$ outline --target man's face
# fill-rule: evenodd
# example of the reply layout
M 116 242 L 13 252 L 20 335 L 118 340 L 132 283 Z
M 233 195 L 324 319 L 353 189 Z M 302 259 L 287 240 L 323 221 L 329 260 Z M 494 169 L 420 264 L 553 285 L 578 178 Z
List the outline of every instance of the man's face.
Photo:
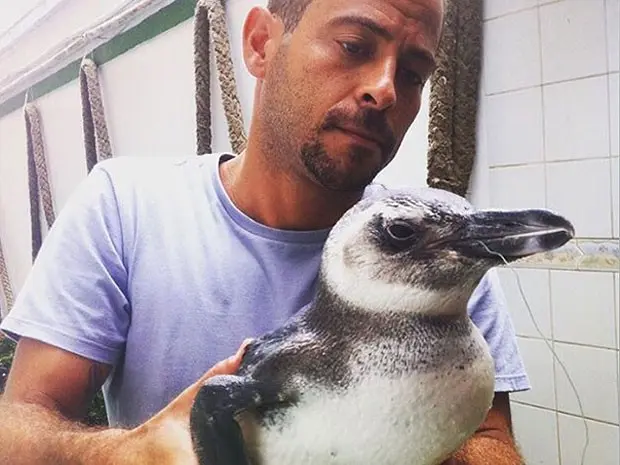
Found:
M 277 156 L 288 158 L 283 161 L 326 188 L 342 191 L 356 191 L 362 189 L 392 160 L 406 132 L 418 113 L 424 84 L 434 69 L 434 55 L 438 44 L 443 14 L 442 0 L 314 0 L 308 7 L 297 28 L 284 40 L 268 68 L 263 84 L 260 113 L 267 140 Z

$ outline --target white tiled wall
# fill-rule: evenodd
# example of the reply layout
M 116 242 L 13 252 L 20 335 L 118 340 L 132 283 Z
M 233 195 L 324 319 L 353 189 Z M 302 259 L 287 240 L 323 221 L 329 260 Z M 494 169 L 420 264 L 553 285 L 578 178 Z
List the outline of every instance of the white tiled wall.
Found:
M 486 73 L 486 88 L 488 93 L 492 94 L 534 86 L 540 82 L 541 67 L 540 52 L 540 42 L 537 9 L 529 9 L 521 12 L 491 20 L 486 23 L 485 32 L 486 65 L 490 71 Z
M 599 239 L 619 241 L 619 151 L 618 147 L 619 79 L 619 0 L 486 0 L 482 129 L 488 174 L 477 179 L 488 179 L 488 204 L 493 207 L 548 207 L 564 214 L 574 222 L 580 241 Z M 620 465 L 619 408 L 620 316 L 619 311 L 620 281 L 617 274 L 607 269 L 583 271 L 550 267 L 546 268 L 517 268 L 517 272 L 526 298 L 537 325 L 537 330 L 523 301 L 513 270 L 500 269 L 500 276 L 509 304 L 522 355 L 533 387 L 531 391 L 512 395 L 515 431 L 528 465 L 579 465 L 586 434 L 577 399 L 562 367 L 567 369 L 575 385 L 585 413 L 589 434 L 585 465 Z M 557 361 L 538 330 L 557 352 Z
M 620 168 L 619 163 L 619 159 L 617 156 L 611 158 L 611 174 L 612 196 L 612 217 L 613 237 L 619 237 L 620 217 L 619 197 L 620 191 L 620 185 L 619 174 Z
M 619 110 L 618 106 L 619 96 L 619 74 L 617 72 L 609 75 L 609 91 L 610 113 L 610 150 L 612 156 L 618 157 L 619 153 Z
M 608 64 L 610 72 L 619 72 L 620 38 L 620 31 L 618 19 L 620 15 L 620 2 L 617 0 L 606 0 L 607 37 L 608 49 Z
M 545 129 L 545 152 L 547 161 L 564 160 L 573 160 L 587 158 L 597 158 L 609 156 L 609 115 L 608 82 L 607 75 L 544 85 L 543 90 L 544 123 Z
M 603 349 L 572 344 L 556 343 L 555 348 L 558 357 L 568 372 L 579 394 L 586 418 L 618 424 L 617 356 L 617 351 L 608 349 Z M 575 415 L 581 414 L 574 391 L 561 367 L 556 366 L 556 390 L 558 410 Z
M 573 221 L 578 237 L 601 238 L 610 237 L 612 232 L 611 221 L 611 167 L 609 158 L 602 159 L 573 161 L 558 163 L 549 163 L 546 168 L 547 198 L 547 206 L 568 216 Z
M 586 463 L 599 464 L 616 464 L 620 462 L 619 446 L 620 440 L 618 428 L 611 425 L 593 421 L 586 420 L 589 434 L 589 444 L 586 450 Z M 558 427 L 560 443 L 560 452 L 562 465 L 580 465 L 583 448 L 586 438 L 583 420 L 575 417 L 562 414 L 558 414 Z
M 491 207 L 518 208 L 525 208 L 534 205 L 539 205 L 544 204 L 545 194 L 545 173 L 543 164 L 527 165 L 509 167 L 504 167 L 490 170 L 489 179 L 490 190 L 492 194 L 490 201 Z
M 512 397 L 514 400 L 549 409 L 554 409 L 556 408 L 554 379 L 549 377 L 549 373 L 553 373 L 554 358 L 551 351 L 547 349 L 546 342 L 540 339 L 526 338 L 519 338 L 519 344 L 521 352 L 533 389 L 529 391 L 514 394 Z
M 552 271 L 551 276 L 551 302 L 553 325 L 553 332 L 555 341 L 570 342 L 612 349 L 616 348 L 614 297 L 614 283 L 613 274 L 608 272 L 562 271 Z
M 510 303 L 511 316 L 517 335 L 527 337 L 541 337 L 540 332 L 544 338 L 552 338 L 552 330 L 550 300 L 550 272 L 546 270 L 522 269 L 515 270 L 518 277 L 511 271 L 502 268 L 498 272 L 506 298 Z M 519 288 L 520 283 L 527 301 L 524 301 Z
M 604 45 L 606 41 L 605 10 L 605 0 L 566 0 L 547 5 L 540 9 L 540 24 L 543 82 L 548 83 L 568 80 L 590 75 L 596 75 L 606 73 L 607 69 L 607 51 Z
M 559 465 L 558 432 L 558 425 L 555 413 L 551 410 L 543 409 L 523 404 L 514 404 L 512 411 L 514 424 L 517 425 L 515 433 L 517 440 L 520 444 L 526 446 L 522 449 L 526 465 Z M 525 428 L 520 428 L 517 426 L 526 424 L 532 426 Z
M 496 0 L 484 2 L 484 10 L 485 18 L 492 18 L 515 12 L 533 7 L 537 5 L 537 0 Z
M 614 273 L 614 281 L 615 303 L 615 309 L 616 319 L 615 323 L 616 331 L 616 348 L 620 351 L 620 281 L 618 273 Z M 618 368 L 619 370 L 619 377 L 620 375 L 620 364 Z M 619 363 L 620 361 L 620 353 L 619 355 Z
M 488 118 L 487 141 L 491 166 L 496 166 L 542 162 L 544 145 L 543 146 L 542 94 L 540 86 L 524 90 L 488 96 L 486 107 Z M 514 140 L 513 144 L 507 145 L 505 140 Z

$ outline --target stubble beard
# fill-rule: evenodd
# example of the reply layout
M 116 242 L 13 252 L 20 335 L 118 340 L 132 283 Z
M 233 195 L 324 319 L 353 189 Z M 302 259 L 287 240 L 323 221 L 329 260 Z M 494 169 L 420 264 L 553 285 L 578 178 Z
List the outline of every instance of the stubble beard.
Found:
M 324 146 L 317 138 L 313 141 L 304 143 L 300 152 L 300 158 L 306 169 L 312 176 L 315 181 L 325 188 L 334 191 L 351 193 L 363 191 L 373 180 L 377 173 L 365 173 L 359 176 L 354 176 L 338 166 L 338 162 L 328 155 Z M 355 165 L 361 159 L 374 156 L 368 150 L 361 148 L 353 148 L 344 156 L 350 158 Z
M 262 148 L 269 165 L 276 170 L 284 172 L 296 171 L 293 162 L 293 154 L 299 150 L 294 143 L 295 138 L 291 136 L 291 129 L 299 126 L 300 122 L 296 119 L 295 114 L 288 102 L 294 101 L 296 92 L 287 84 L 286 57 L 284 50 L 287 45 L 282 45 L 274 59 L 269 79 L 264 82 L 263 89 L 262 109 L 260 113 L 262 134 L 261 143 Z
M 307 100 L 303 92 L 298 92 L 287 72 L 286 64 L 286 46 L 282 46 L 274 59 L 270 80 L 265 82 L 262 114 L 263 130 L 264 135 L 262 144 L 269 166 L 286 173 L 293 172 L 328 190 L 349 193 L 360 193 L 372 182 L 378 172 L 351 173 L 344 168 L 342 161 L 358 167 L 364 158 L 374 156 L 364 147 L 354 147 L 340 156 L 346 160 L 339 160 L 329 154 L 320 138 L 323 122 L 318 127 L 311 130 L 310 135 L 303 138 L 296 137 L 300 130 L 308 125 L 305 119 L 308 115 L 298 103 Z

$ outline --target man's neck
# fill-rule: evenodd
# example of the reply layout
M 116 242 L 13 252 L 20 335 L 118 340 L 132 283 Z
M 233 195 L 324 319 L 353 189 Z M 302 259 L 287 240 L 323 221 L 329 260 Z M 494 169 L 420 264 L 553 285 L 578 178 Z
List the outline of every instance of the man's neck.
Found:
M 361 198 L 362 193 L 345 193 L 328 190 L 307 179 L 277 169 L 272 166 L 266 166 L 266 159 L 248 148 L 244 153 L 220 165 L 220 174 L 224 188 L 236 207 L 256 221 L 272 228 L 303 231 L 324 229 L 332 227 L 345 211 Z

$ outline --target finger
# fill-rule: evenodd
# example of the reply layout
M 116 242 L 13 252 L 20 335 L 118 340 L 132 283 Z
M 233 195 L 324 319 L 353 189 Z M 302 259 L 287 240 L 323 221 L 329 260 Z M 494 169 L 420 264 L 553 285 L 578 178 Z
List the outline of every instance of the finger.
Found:
M 197 384 L 201 384 L 210 378 L 217 375 L 226 375 L 235 373 L 238 369 L 248 345 L 252 342 L 252 339 L 245 339 L 235 354 L 217 363 L 212 367 L 198 380 Z
M 184 390 L 168 407 L 175 410 L 177 414 L 189 414 L 189 411 L 198 392 L 202 386 L 206 381 L 214 376 L 234 374 L 238 369 L 248 345 L 252 342 L 252 339 L 245 339 L 234 355 L 215 364 L 197 381 Z

